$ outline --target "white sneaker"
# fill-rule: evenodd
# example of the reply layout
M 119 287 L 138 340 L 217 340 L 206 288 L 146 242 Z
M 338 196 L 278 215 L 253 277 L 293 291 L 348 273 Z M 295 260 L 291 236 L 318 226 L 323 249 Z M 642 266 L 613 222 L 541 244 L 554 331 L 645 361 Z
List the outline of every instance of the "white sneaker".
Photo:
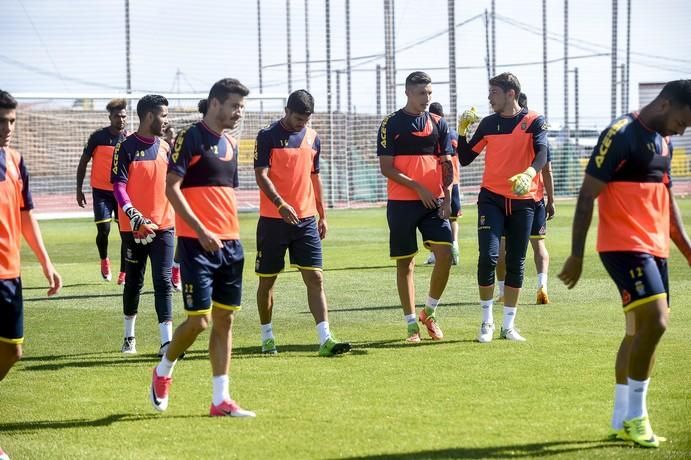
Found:
M 436 261 L 435 256 L 433 252 L 430 252 L 430 253 L 425 263 L 429 265 L 429 264 L 434 265 Z
M 500 338 L 508 340 L 516 341 L 520 341 L 521 342 L 526 341 L 526 339 L 520 335 L 518 331 L 514 328 L 505 330 L 502 326 L 500 334 Z
M 476 340 L 481 343 L 488 343 L 492 341 L 495 328 L 494 323 L 488 323 L 482 322 L 481 326 Z
M 135 354 L 137 353 L 136 346 L 136 339 L 133 337 L 126 337 L 123 342 L 122 349 L 121 347 L 121 352 L 125 354 Z

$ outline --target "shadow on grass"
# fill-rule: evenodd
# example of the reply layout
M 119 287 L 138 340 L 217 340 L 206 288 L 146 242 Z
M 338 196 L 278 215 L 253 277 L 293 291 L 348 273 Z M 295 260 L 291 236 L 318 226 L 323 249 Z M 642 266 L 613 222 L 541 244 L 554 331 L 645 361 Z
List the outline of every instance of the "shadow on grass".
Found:
M 348 460 L 369 460 L 386 459 L 401 460 L 434 459 L 457 459 L 461 458 L 474 459 L 490 459 L 536 457 L 545 457 L 578 452 L 582 452 L 582 458 L 588 457 L 587 451 L 615 448 L 622 448 L 625 444 L 621 442 L 615 442 L 600 439 L 596 440 L 574 441 L 558 441 L 501 446 L 483 447 L 479 448 L 473 447 L 461 447 L 445 449 L 420 451 L 401 453 L 392 453 L 347 457 Z M 631 446 L 626 444 L 627 449 Z
M 58 294 L 50 297 L 46 296 L 30 298 L 24 298 L 24 302 L 51 301 L 75 300 L 80 299 L 106 298 L 110 297 L 114 297 L 121 298 L 123 294 L 120 291 L 115 293 L 90 294 L 70 295 L 62 295 Z M 142 291 L 141 294 L 142 296 L 147 295 L 152 295 L 155 293 L 152 291 Z M 41 288 L 47 290 L 47 286 L 46 288 Z
M 80 368 L 126 366 L 144 364 L 152 366 L 160 361 L 157 353 L 143 354 L 124 356 L 118 352 L 103 352 L 100 359 L 89 359 L 65 360 L 65 358 L 70 359 L 80 356 L 98 356 L 98 353 L 91 353 L 68 355 L 38 356 L 24 359 L 20 362 L 29 361 L 42 362 L 49 361 L 48 363 L 28 365 L 23 367 L 23 371 L 54 371 L 69 368 Z M 182 359 L 186 361 L 203 360 L 208 360 L 208 354 L 206 350 L 193 350 L 187 352 Z
M 324 269 L 325 272 L 336 271 L 355 271 L 368 270 L 391 269 L 395 269 L 396 267 L 395 262 L 394 264 L 375 266 L 364 266 L 344 267 L 332 268 Z
M 68 429 L 75 428 L 95 428 L 99 427 L 110 426 L 116 423 L 129 422 L 134 422 L 153 419 L 190 418 L 208 418 L 208 415 L 201 414 L 197 415 L 186 415 L 164 416 L 157 414 L 112 414 L 105 417 L 94 419 L 45 420 L 20 422 L 0 423 L 0 433 L 33 432 L 43 430 Z
M 80 287 L 91 286 L 101 286 L 105 283 L 93 282 L 91 283 L 84 283 L 64 284 L 62 287 L 63 289 L 68 288 Z M 21 288 L 25 291 L 36 290 L 42 291 L 40 290 L 47 290 L 49 287 L 41 285 L 41 286 L 24 286 Z
M 329 313 L 346 312 L 371 311 L 390 310 L 400 311 L 402 306 L 397 304 L 398 305 L 371 306 L 344 308 L 337 308 L 329 307 Z M 477 302 L 459 302 L 443 303 L 441 307 L 443 309 L 448 307 L 461 306 L 479 306 L 479 301 Z M 299 312 L 299 314 L 312 314 L 309 310 Z M 420 309 L 424 307 L 424 305 L 417 305 L 415 309 Z

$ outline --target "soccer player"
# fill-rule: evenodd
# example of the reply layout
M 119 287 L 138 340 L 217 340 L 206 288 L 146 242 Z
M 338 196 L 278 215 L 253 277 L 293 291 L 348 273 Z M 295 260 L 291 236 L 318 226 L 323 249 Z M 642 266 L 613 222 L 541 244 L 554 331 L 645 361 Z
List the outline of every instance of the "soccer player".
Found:
M 320 356 L 332 356 L 350 352 L 351 344 L 339 341 L 331 335 L 328 317 L 328 309 L 323 284 L 321 240 L 327 236 L 327 222 L 323 202 L 321 179 L 319 175 L 320 140 L 316 132 L 307 126 L 315 107 L 312 95 L 303 89 L 289 94 L 284 117 L 258 132 L 256 140 L 254 166 L 256 181 L 260 190 L 260 216 L 257 227 L 257 251 L 255 271 L 259 277 L 257 292 L 257 305 L 260 318 L 263 354 L 276 354 L 277 350 L 271 322 L 274 303 L 274 287 L 278 274 L 283 271 L 286 249 L 289 253 L 291 265 L 299 268 L 307 290 L 308 305 L 316 324 Z
M 671 190 L 670 172 L 672 149 L 668 135 L 681 134 L 691 125 L 691 79 L 668 82 L 656 98 L 637 113 L 624 114 L 603 131 L 587 165 L 574 216 L 571 253 L 558 277 L 571 289 L 576 285 L 582 272 L 585 243 L 592 216 L 594 200 L 598 199 L 599 218 L 597 246 L 601 261 L 616 285 L 622 300 L 626 331 L 616 356 L 615 373 L 616 382 L 614 408 L 609 437 L 630 440 L 644 447 L 658 447 L 662 438 L 654 434 L 649 421 L 646 398 L 657 346 L 665 331 L 669 320 L 669 293 L 667 261 L 670 237 L 691 266 L 691 242 L 685 231 L 680 213 Z
M 163 354 L 172 337 L 172 302 L 171 269 L 174 250 L 174 211 L 165 194 L 169 152 L 168 144 L 160 139 L 167 123 L 168 101 L 161 95 L 146 95 L 137 103 L 137 112 L 140 122 L 137 132 L 118 144 L 114 152 L 111 178 L 119 210 L 121 237 L 126 247 L 127 257 L 125 286 L 123 291 L 124 337 L 122 352 L 126 354 L 136 354 L 135 323 L 148 259 L 151 260 L 152 277 L 154 289 L 155 307 L 158 319 L 161 344 L 159 356 Z
M 181 281 L 179 259 L 178 254 L 176 249 L 174 257 L 171 274 L 171 283 L 174 289 L 178 291 L 182 291 Z M 176 133 L 175 128 L 169 124 L 166 128 L 164 134 L 164 139 L 168 145 L 172 154 L 172 150 L 173 151 Z
M 457 265 L 459 262 L 459 256 L 458 235 L 459 229 L 458 218 L 462 216 L 460 186 L 460 175 L 459 171 L 460 167 L 456 153 L 458 138 L 458 134 L 454 128 L 449 125 L 449 135 L 452 148 L 455 151 L 452 157 L 453 171 L 453 182 L 451 192 L 451 213 L 449 217 L 452 233 L 453 240 L 452 247 L 452 265 Z M 433 102 L 429 107 L 429 112 L 444 118 L 443 106 L 437 102 Z M 434 264 L 435 260 L 434 253 L 431 251 L 425 264 Z
M 424 72 L 416 71 L 407 76 L 405 84 L 406 106 L 385 117 L 379 128 L 377 150 L 382 174 L 388 179 L 387 219 L 390 231 L 390 257 L 396 261 L 397 287 L 407 327 L 407 343 L 419 343 L 421 339 L 415 313 L 414 257 L 418 251 L 416 229 L 421 232 L 424 246 L 434 253 L 436 261 L 431 276 L 427 300 L 417 319 L 426 326 L 429 336 L 434 340 L 442 340 L 443 333 L 436 321 L 436 310 L 448 280 L 452 256 L 452 234 L 448 218 L 451 211 L 451 186 L 453 181 L 452 150 L 447 122 L 441 117 L 427 111 L 432 92 L 431 78 Z
M 128 134 L 125 128 L 127 117 L 127 103 L 125 99 L 113 99 L 107 104 L 106 109 L 109 113 L 110 125 L 92 133 L 88 140 L 78 165 L 76 180 L 77 184 L 76 197 L 78 205 L 83 208 L 87 202 L 82 189 L 88 163 L 93 158 L 90 180 L 92 191 L 92 199 L 94 218 L 97 229 L 96 243 L 101 260 L 101 275 L 104 280 L 110 281 L 112 277 L 108 252 L 108 242 L 111 220 L 114 216 L 117 224 L 117 203 L 113 194 L 113 186 L 110 181 L 110 172 L 114 148 L 118 143 L 126 138 Z M 126 257 L 124 244 L 121 241 L 120 270 L 117 282 L 120 286 L 125 283 L 125 261 Z
M 177 360 L 205 329 L 212 323 L 209 341 L 209 357 L 211 362 L 213 391 L 210 416 L 254 417 L 255 413 L 241 408 L 230 396 L 228 374 L 232 348 L 232 327 L 235 311 L 240 311 L 244 253 L 239 237 L 239 223 L 234 189 L 238 184 L 238 145 L 235 139 L 222 131 L 236 127 L 244 112 L 244 99 L 250 91 L 236 79 L 227 78 L 218 81 L 211 87 L 203 120 L 181 131 L 177 137 L 166 180 L 166 193 L 176 212 L 176 226 L 181 267 L 184 307 L 188 315 L 187 319 L 179 325 L 167 350 L 158 366 L 153 369 L 150 391 L 150 400 L 157 411 L 167 410 L 173 370 Z
M 20 267 L 20 248 L 22 235 L 38 260 L 49 285 L 48 295 L 52 296 L 61 289 L 62 281 L 54 267 L 45 248 L 39 226 L 31 212 L 33 204 L 29 186 L 29 176 L 21 154 L 9 146 L 15 127 L 17 102 L 8 92 L 0 90 L 0 381 L 4 378 L 12 367 L 22 357 L 23 329 L 23 303 Z
M 547 163 L 538 176 L 538 188 L 535 194 L 536 206 L 530 236 L 530 241 L 533 251 L 537 275 L 537 289 L 536 304 L 549 304 L 549 298 L 547 292 L 547 285 L 549 262 L 549 254 L 545 243 L 547 227 L 547 221 L 553 219 L 555 212 L 553 176 L 549 148 L 548 151 Z M 500 303 L 504 301 L 504 282 L 506 274 L 505 257 L 505 236 L 502 236 L 496 272 Z M 518 99 L 519 107 L 527 109 L 527 96 L 522 91 Z M 547 201 L 543 198 L 546 193 Z
M 506 234 L 506 275 L 503 323 L 500 338 L 516 341 L 525 341 L 514 326 L 520 290 L 523 282 L 524 262 L 535 209 L 535 194 L 538 188 L 536 174 L 546 165 L 548 148 L 545 120 L 542 116 L 519 106 L 518 99 L 521 89 L 518 79 L 512 73 L 502 73 L 489 80 L 489 101 L 494 113 L 481 120 L 474 133 L 469 136 L 466 127 L 471 110 L 464 112 L 460 119 L 458 152 L 460 164 L 464 166 L 469 165 L 484 149 L 485 153 L 485 164 L 480 193 L 478 197 L 478 241 L 479 245 L 478 276 L 482 321 L 477 340 L 482 343 L 492 342 L 495 328 L 492 309 L 496 267 L 501 236 Z

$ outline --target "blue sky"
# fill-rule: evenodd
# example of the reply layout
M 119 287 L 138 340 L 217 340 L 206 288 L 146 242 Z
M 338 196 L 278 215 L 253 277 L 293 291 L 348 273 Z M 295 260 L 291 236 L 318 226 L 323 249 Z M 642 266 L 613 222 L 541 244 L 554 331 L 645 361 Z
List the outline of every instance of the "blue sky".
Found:
M 125 86 L 125 47 L 124 0 L 3 0 L 3 20 L 0 87 L 11 92 L 121 93 Z M 258 94 L 257 1 L 227 1 L 131 0 L 132 89 L 169 95 L 175 92 L 206 92 L 214 81 L 225 76 L 237 77 Z M 638 106 L 637 83 L 691 77 L 691 52 L 688 47 L 688 27 L 691 22 L 691 7 L 681 0 L 632 0 L 630 109 Z M 610 118 L 610 58 L 607 54 L 611 45 L 611 0 L 570 1 L 570 54 L 572 67 L 579 66 L 581 125 L 602 127 Z M 534 110 L 544 111 L 542 68 L 541 0 L 496 0 L 497 22 L 497 71 L 513 71 L 519 78 Z M 438 83 L 448 81 L 448 66 L 447 7 L 446 0 L 396 0 L 396 48 L 407 48 L 396 55 L 399 83 L 414 69 L 427 70 Z M 483 18 L 475 18 L 491 6 L 489 0 L 456 2 L 456 23 L 468 22 L 457 29 L 458 110 L 474 105 L 486 111 L 485 31 Z M 286 0 L 262 0 L 264 85 L 266 94 L 288 93 L 286 62 Z M 351 54 L 353 58 L 384 53 L 383 0 L 351 0 Z M 548 58 L 558 60 L 548 66 L 549 118 L 557 126 L 563 118 L 563 45 L 563 0 L 548 1 Z M 375 112 L 375 64 L 385 64 L 382 58 L 353 60 L 353 104 L 358 112 Z M 293 90 L 305 86 L 305 56 L 305 0 L 291 0 L 291 41 Z M 310 59 L 316 61 L 326 58 L 324 1 L 309 0 Z M 345 59 L 344 0 L 331 0 L 332 59 Z M 313 61 L 310 91 L 314 93 L 319 109 L 326 108 L 325 64 Z M 619 63 L 624 61 L 626 0 L 619 0 Z M 434 86 L 434 98 L 448 105 L 448 85 L 441 83 Z M 403 88 L 397 87 L 397 107 L 404 103 Z M 341 105 L 346 107 L 345 79 L 343 75 Z M 343 60 L 332 63 L 333 70 L 346 68 Z

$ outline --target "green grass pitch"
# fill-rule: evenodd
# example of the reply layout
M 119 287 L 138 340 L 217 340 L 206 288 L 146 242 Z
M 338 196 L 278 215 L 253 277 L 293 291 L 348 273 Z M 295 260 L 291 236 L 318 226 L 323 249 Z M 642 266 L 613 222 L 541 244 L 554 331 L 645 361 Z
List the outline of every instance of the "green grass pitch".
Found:
M 13 459 L 76 458 L 110 459 L 307 458 L 415 459 L 420 458 L 691 458 L 691 312 L 688 305 L 691 282 L 690 269 L 676 251 L 670 259 L 672 308 L 671 324 L 660 345 L 647 401 L 654 430 L 669 439 L 659 450 L 649 451 L 603 440 L 609 424 L 613 393 L 613 361 L 625 326 L 618 297 L 594 250 L 596 221 L 591 228 L 584 275 L 575 290 L 567 291 L 556 277 L 569 250 L 573 202 L 562 202 L 549 226 L 547 243 L 551 256 L 549 287 L 551 306 L 533 306 L 535 275 L 530 248 L 526 266 L 526 281 L 516 322 L 528 343 L 514 343 L 498 340 L 484 346 L 473 341 L 480 323 L 476 280 L 477 249 L 474 206 L 466 205 L 460 231 L 461 264 L 454 267 L 438 315 L 446 339 L 410 347 L 403 343 L 406 330 L 396 291 L 394 264 L 388 259 L 388 234 L 384 209 L 332 211 L 329 215 L 330 232 L 325 243 L 325 283 L 332 329 L 339 339 L 353 341 L 353 353 L 332 359 L 318 358 L 314 324 L 306 305 L 306 294 L 299 274 L 291 270 L 281 275 L 276 286 L 274 329 L 280 353 L 277 357 L 262 357 L 255 300 L 256 280 L 254 272 L 256 213 L 241 215 L 242 236 L 246 252 L 243 309 L 235 323 L 231 394 L 244 406 L 257 412 L 256 420 L 208 418 L 211 384 L 206 332 L 176 367 L 168 412 L 159 415 L 151 408 L 147 393 L 159 343 L 150 278 L 146 284 L 137 324 L 138 356 L 123 356 L 119 351 L 122 340 L 121 289 L 115 284 L 100 281 L 94 226 L 89 220 L 41 221 L 47 247 L 66 284 L 58 297 L 45 299 L 45 283 L 34 257 L 24 247 L 25 321 L 25 356 L 0 385 L 0 444 Z M 416 284 L 418 305 L 425 300 L 430 267 L 422 265 L 427 254 L 422 250 L 417 257 Z M 176 324 L 184 318 L 180 293 L 175 293 Z M 691 200 L 678 200 L 690 225 Z M 112 233 L 110 253 L 117 259 L 118 236 Z M 501 305 L 496 305 L 495 318 L 501 319 Z

